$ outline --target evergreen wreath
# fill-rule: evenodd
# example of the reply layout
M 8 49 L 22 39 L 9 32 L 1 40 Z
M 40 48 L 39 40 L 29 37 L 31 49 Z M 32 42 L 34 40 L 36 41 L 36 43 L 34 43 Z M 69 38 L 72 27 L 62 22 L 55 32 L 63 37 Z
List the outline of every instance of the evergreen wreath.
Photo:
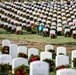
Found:
M 28 55 L 23 53 L 19 53 L 18 56 L 19 57 L 28 58 Z
M 49 59 L 44 59 L 43 61 L 47 62 L 49 65 L 50 70 L 49 68 L 50 73 L 51 72 L 54 71 L 55 64 L 53 60 Z
M 40 60 L 40 59 L 39 55 L 34 55 L 32 54 L 29 59 L 29 63 L 35 61 Z
M 15 75 L 29 75 L 29 67 L 24 65 L 22 65 L 16 68 L 15 69 Z

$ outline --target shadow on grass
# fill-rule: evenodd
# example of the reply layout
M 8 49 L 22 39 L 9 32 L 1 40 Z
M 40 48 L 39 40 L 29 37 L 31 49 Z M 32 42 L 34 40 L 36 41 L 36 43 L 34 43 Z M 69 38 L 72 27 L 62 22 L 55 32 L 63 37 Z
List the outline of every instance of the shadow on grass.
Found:
M 73 46 L 71 45 L 76 46 L 76 42 L 68 42 L 64 43 L 54 44 L 51 45 L 59 45 L 60 46 L 64 45 Z
M 5 30 L 0 28 L 0 34 L 13 34 L 10 32 Z
M 67 45 L 76 45 L 76 42 L 67 42 L 69 43 L 64 43 Z
M 0 28 L 0 34 L 15 34 L 17 33 L 13 33 L 9 31 L 7 31 L 4 29 Z M 31 32 L 27 32 L 26 30 L 21 31 L 23 32 L 23 35 L 27 34 L 25 35 L 30 34 L 31 34 Z

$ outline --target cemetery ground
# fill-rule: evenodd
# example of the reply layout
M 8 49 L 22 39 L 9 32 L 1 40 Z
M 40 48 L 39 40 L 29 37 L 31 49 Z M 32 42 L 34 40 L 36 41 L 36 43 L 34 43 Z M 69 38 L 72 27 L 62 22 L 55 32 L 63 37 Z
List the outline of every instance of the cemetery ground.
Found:
M 41 35 L 36 34 L 32 34 L 24 30 L 23 33 L 23 35 L 19 35 L 8 32 L 5 32 L 7 31 L 1 28 L 0 29 L 0 43 L 1 45 L 1 41 L 4 39 L 8 39 L 11 40 L 12 43 L 15 43 L 19 45 L 26 45 L 28 47 L 32 47 L 41 48 L 39 49 L 44 50 L 44 46 L 47 44 L 51 44 L 55 46 L 55 48 L 56 50 L 56 47 L 61 46 L 63 46 L 67 48 L 67 51 L 71 51 L 75 49 L 76 49 L 76 39 L 74 39 L 71 37 L 58 36 L 56 39 L 52 39 L 49 37 L 44 37 Z
M 39 49 L 40 51 L 39 52 L 45 51 L 44 50 L 44 48 L 46 44 L 50 44 L 54 45 L 55 49 L 55 51 L 58 46 L 62 46 L 66 47 L 67 53 L 67 55 L 71 56 L 71 51 L 76 49 L 76 45 L 75 47 L 76 43 L 76 40 L 71 37 L 58 36 L 56 39 L 52 39 L 49 37 L 44 37 L 40 35 L 36 34 L 33 34 L 26 32 L 24 29 L 23 33 L 24 31 L 23 35 L 19 35 L 8 32 L 7 33 L 4 29 L 0 28 L 0 45 L 1 47 L 1 43 L 3 39 L 8 39 L 12 42 L 10 43 L 15 43 L 15 44 L 27 46 L 29 48 L 34 47 Z M 52 75 L 56 75 L 55 72 L 51 72 L 53 73 L 49 73 Z

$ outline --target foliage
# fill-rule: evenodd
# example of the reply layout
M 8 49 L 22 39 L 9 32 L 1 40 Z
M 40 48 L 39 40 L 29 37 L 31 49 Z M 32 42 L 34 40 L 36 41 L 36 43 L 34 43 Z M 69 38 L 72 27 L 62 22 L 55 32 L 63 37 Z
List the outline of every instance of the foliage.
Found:
M 6 29 L 7 29 L 7 25 L 4 25 L 3 28 Z
M 26 31 L 32 32 L 31 31 L 31 26 L 27 26 L 29 27 L 26 27 Z
M 64 53 L 59 53 L 59 55 L 64 55 Z
M 4 73 L 8 74 L 10 69 L 11 71 L 12 69 L 12 67 L 8 64 L 0 64 L 0 75 L 4 75 Z
M 17 34 L 22 34 L 24 33 L 20 30 L 16 31 Z
M 48 63 L 50 67 L 49 71 L 51 72 L 54 71 L 55 64 L 53 60 L 49 59 L 44 59 L 43 61 L 47 62 Z
M 63 35 L 63 31 L 59 31 L 58 30 L 57 35 Z
M 8 27 L 7 26 L 6 31 L 11 31 L 12 27 Z
M 71 35 L 71 33 L 67 31 L 65 34 L 65 37 L 70 37 Z
M 52 53 L 52 58 L 55 59 L 56 55 L 56 54 L 55 50 L 51 49 L 47 50 Z
M 4 46 L 4 48 L 3 46 L 1 50 L 3 54 L 9 54 L 9 47 L 8 46 Z
M 16 29 L 11 29 L 11 33 L 15 33 L 16 31 Z
M 29 67 L 24 65 L 22 65 L 16 68 L 15 69 L 15 75 L 29 75 Z
M 52 39 L 57 37 L 56 36 L 55 34 L 51 34 L 50 36 Z
M 73 38 L 76 39 L 76 34 L 73 34 Z
M 56 70 L 58 70 L 66 68 L 70 68 L 70 65 L 62 65 L 57 67 L 56 66 Z
M 45 37 L 49 37 L 49 32 L 47 31 L 43 31 L 43 36 Z
M 31 32 L 35 34 L 37 33 L 37 27 L 33 26 L 31 28 Z
M 28 58 L 27 54 L 21 53 L 20 54 L 19 52 L 18 57 Z
M 34 55 L 32 54 L 29 59 L 29 63 L 32 62 L 39 60 L 40 60 L 40 59 L 39 55 Z
M 73 58 L 73 67 L 76 68 L 76 58 Z

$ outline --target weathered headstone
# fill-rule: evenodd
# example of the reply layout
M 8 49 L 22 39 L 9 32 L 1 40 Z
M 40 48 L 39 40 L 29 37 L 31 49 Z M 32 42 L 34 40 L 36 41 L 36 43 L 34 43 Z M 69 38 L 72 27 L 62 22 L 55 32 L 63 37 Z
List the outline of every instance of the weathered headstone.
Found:
M 74 69 L 68 68 L 70 69 L 67 69 L 57 70 L 56 75 L 76 75 L 76 70 Z
M 28 66 L 28 60 L 24 58 L 18 57 L 19 58 L 14 58 L 12 61 L 12 72 L 14 75 L 14 69 L 19 66 L 23 65 Z
M 36 62 L 31 62 L 30 65 L 30 75 L 49 75 L 49 64 L 45 62 L 39 61 L 34 61 Z
M 65 55 L 59 55 L 57 56 L 56 57 L 56 67 L 64 65 L 69 65 L 69 57 Z
M 7 64 L 12 65 L 12 57 L 10 55 L 6 54 L 2 54 L 1 56 L 0 54 L 0 64 Z
M 10 47 L 10 52 L 9 52 L 12 57 L 12 58 L 16 58 L 18 54 L 18 48 L 17 44 L 11 44 Z
M 18 53 L 22 53 L 27 54 L 27 47 L 25 46 L 19 46 L 18 49 Z
M 50 52 L 41 52 L 40 57 L 40 59 L 41 61 L 45 59 L 52 59 L 52 53 Z

